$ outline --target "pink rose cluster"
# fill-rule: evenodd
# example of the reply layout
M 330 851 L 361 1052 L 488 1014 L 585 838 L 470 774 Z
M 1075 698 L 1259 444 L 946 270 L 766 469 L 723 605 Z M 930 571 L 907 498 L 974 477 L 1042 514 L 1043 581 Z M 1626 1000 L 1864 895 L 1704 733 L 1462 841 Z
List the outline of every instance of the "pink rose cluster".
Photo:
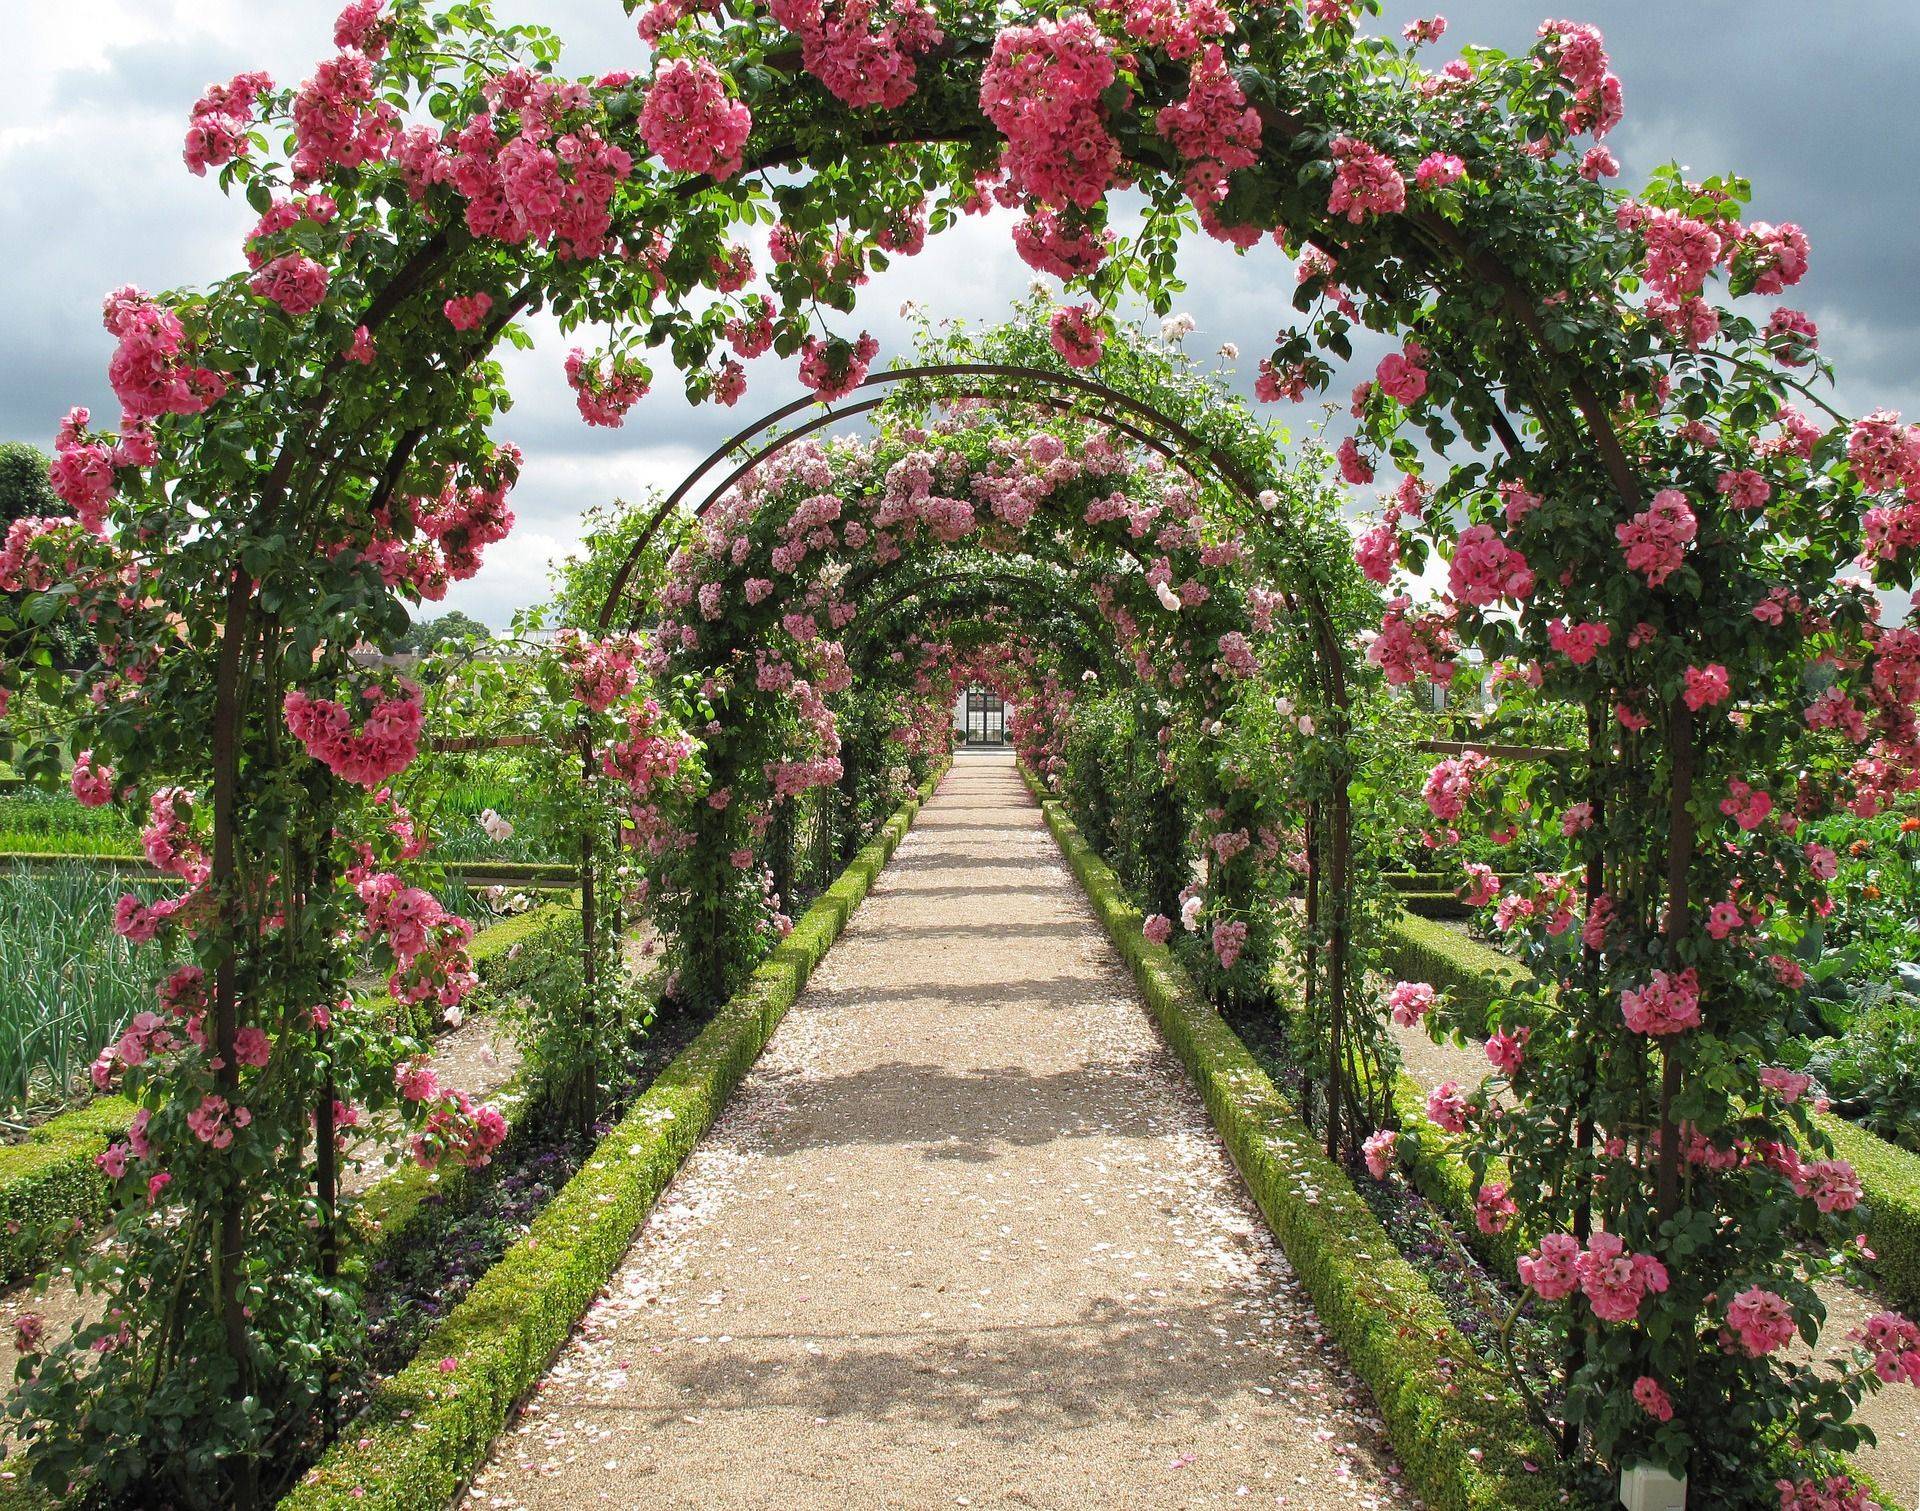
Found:
M 565 365 L 566 378 L 576 395 L 576 403 L 581 416 L 589 425 L 617 428 L 623 424 L 626 413 L 649 391 L 651 376 L 645 365 L 637 361 L 610 355 L 599 360 L 589 360 L 585 352 L 575 347 L 568 355 Z
M 1066 281 L 1093 271 L 1105 260 L 1113 243 L 1113 234 L 1104 228 L 1085 224 L 1072 212 L 1037 209 L 1016 224 L 1012 234 L 1017 252 L 1030 267 Z
M 1388 601 L 1380 630 L 1366 652 L 1370 663 L 1380 668 L 1388 684 L 1407 686 L 1422 676 L 1441 681 L 1451 677 L 1458 649 L 1448 612 L 1415 612 L 1411 597 L 1401 594 Z
M 1547 1235 L 1535 1251 L 1518 1259 L 1519 1279 L 1545 1301 L 1563 1300 L 1578 1290 L 1586 1296 L 1597 1319 L 1610 1322 L 1634 1321 L 1646 1294 L 1665 1292 L 1670 1279 L 1663 1263 L 1650 1255 L 1630 1253 L 1619 1236 L 1604 1232 L 1595 1234 L 1584 1253 L 1576 1237 L 1562 1233 Z
M 1569 625 L 1563 618 L 1548 624 L 1548 640 L 1553 649 L 1566 656 L 1573 665 L 1582 666 L 1593 661 L 1601 650 L 1611 642 L 1612 630 L 1607 624 L 1595 622 L 1579 622 Z
M 91 749 L 80 751 L 70 776 L 70 789 L 76 801 L 85 807 L 103 807 L 113 800 L 113 768 L 94 761 Z
M 1423 798 L 1432 815 L 1442 822 L 1451 823 L 1463 814 L 1477 779 L 1490 765 L 1488 759 L 1477 752 L 1469 751 L 1459 756 L 1443 759 L 1430 770 L 1423 787 Z
M 378 787 L 411 763 L 417 754 L 424 716 L 420 693 L 411 688 L 396 696 L 377 688 L 367 688 L 359 695 L 366 706 L 357 732 L 353 713 L 345 703 L 315 698 L 299 688 L 287 693 L 282 707 L 287 725 L 309 754 L 344 779 L 369 788 Z
M 675 59 L 657 73 L 641 113 L 640 131 L 649 149 L 675 172 L 706 175 L 720 181 L 730 178 L 741 168 L 741 154 L 751 133 L 752 117 L 747 105 L 729 97 L 722 75 L 706 60 Z
M 1327 211 L 1357 225 L 1370 218 L 1403 211 L 1406 203 L 1406 186 L 1396 161 L 1365 142 L 1342 135 L 1331 144 L 1335 173 Z
M 945 39 L 934 11 L 915 0 L 771 0 L 770 8 L 776 20 L 800 40 L 803 66 L 818 78 L 835 97 L 854 108 L 898 109 L 913 95 L 917 87 L 915 59 Z
M 1212 927 L 1211 946 L 1222 971 L 1231 971 L 1244 951 L 1249 931 L 1246 922 L 1239 920 L 1217 920 Z
M 256 271 L 249 281 L 249 287 L 256 295 L 277 305 L 289 316 L 298 317 L 316 310 L 324 300 L 329 284 L 329 274 L 324 265 L 302 253 L 288 252 L 272 260 Z
M 432 184 L 446 183 L 466 200 L 465 223 L 472 234 L 514 245 L 552 246 L 561 261 L 581 261 L 604 255 L 610 247 L 611 202 L 617 186 L 631 177 L 632 155 L 604 140 L 583 115 L 594 105 L 594 90 L 581 83 L 542 78 L 523 69 L 513 69 L 483 86 L 488 105 L 457 131 L 437 135 L 424 126 L 409 129 L 395 152 L 408 188 L 418 197 Z
M 219 167 L 248 155 L 255 105 L 261 95 L 273 87 L 270 78 L 263 72 L 240 73 L 227 83 L 211 85 L 192 108 L 183 151 L 184 162 L 195 176 L 204 176 L 208 167 Z
M 1150 942 L 1157 945 L 1165 945 L 1171 936 L 1173 926 L 1171 920 L 1164 914 L 1156 913 L 1148 916 L 1143 920 L 1142 935 Z
M 313 183 L 331 169 L 353 169 L 385 158 L 400 133 L 401 117 L 394 105 L 378 97 L 378 83 L 372 58 L 348 48 L 317 67 L 313 78 L 301 84 L 292 105 L 296 150 L 291 166 L 296 183 Z
M 1651 1376 L 1639 1376 L 1632 1387 L 1632 1398 L 1648 1415 L 1663 1423 L 1671 1420 L 1674 1415 L 1674 1409 L 1670 1396 L 1661 1384 Z
M 1448 1080 L 1431 1089 L 1426 1099 L 1425 1108 L 1427 1117 L 1446 1132 L 1458 1134 L 1464 1131 L 1470 1110 L 1465 1095 L 1457 1082 Z
M 1576 102 L 1563 115 L 1563 124 L 1573 133 L 1590 132 L 1596 139 L 1605 135 L 1622 119 L 1623 95 L 1620 79 L 1610 71 L 1601 31 L 1589 24 L 1562 20 L 1547 20 L 1538 29 L 1543 55 L 1572 87 Z
M 1050 318 L 1049 331 L 1051 345 L 1069 366 L 1076 369 L 1083 369 L 1098 365 L 1104 354 L 1104 335 L 1095 320 L 1091 305 L 1080 304 L 1057 309 Z
M 150 864 L 163 873 L 197 885 L 207 877 L 210 868 L 204 849 L 191 830 L 191 795 L 185 788 L 170 786 L 155 791 L 149 798 L 149 822 L 141 832 L 142 849 Z
M 116 442 L 89 433 L 90 413 L 85 407 L 74 407 L 64 418 L 56 434 L 54 457 L 48 468 L 48 482 L 57 496 L 72 509 L 81 527 L 91 535 L 104 536 L 107 506 L 118 493 L 117 469 L 124 466 L 142 466 L 154 460 L 153 438 L 141 422 L 125 420 L 122 437 Z
M 996 36 L 992 54 L 982 74 L 980 100 L 982 111 L 1006 140 L 1002 164 L 1013 185 L 1037 201 L 1091 209 L 1113 184 L 1120 165 L 1120 146 L 1108 130 L 1101 96 L 1113 84 L 1117 70 L 1109 46 L 1090 17 L 1077 13 L 1057 22 L 1005 27 Z
M 1362 1144 L 1363 1157 L 1370 1175 L 1376 1180 L 1385 1180 L 1393 1166 L 1399 1134 L 1391 1130 L 1378 1130 L 1369 1136 Z
M 651 800 L 663 785 L 674 780 L 693 753 L 692 741 L 669 726 L 660 705 L 650 697 L 627 710 L 626 738 L 611 742 L 602 756 L 602 768 L 606 775 L 621 782 L 635 799 Z M 719 807 L 724 808 L 729 798 L 722 797 Z
M 836 337 L 823 340 L 816 336 L 808 337 L 801 347 L 800 379 L 821 401 L 831 402 L 843 397 L 865 381 L 871 363 L 878 351 L 878 341 L 864 330 L 854 343 Z
M 1504 600 L 1522 602 L 1533 593 L 1536 579 L 1524 556 L 1505 542 L 1491 524 L 1481 523 L 1463 530 L 1456 540 L 1448 577 L 1449 589 L 1457 600 L 1480 608 Z
M 486 1165 L 507 1134 L 505 1119 L 493 1107 L 475 1104 L 465 1092 L 441 1085 L 433 1070 L 422 1058 L 402 1063 L 395 1068 L 395 1086 L 402 1099 L 427 1109 L 424 1126 L 409 1141 L 416 1162 L 430 1171 L 446 1160 L 471 1169 Z
M 1737 1294 L 1728 1307 L 1727 1326 L 1740 1348 L 1751 1357 L 1762 1357 L 1777 1351 L 1792 1340 L 1796 1332 L 1795 1316 L 1790 1306 L 1779 1294 L 1758 1286 L 1753 1286 Z
M 1902 1382 L 1920 1387 L 1920 1326 L 1899 1313 L 1884 1310 L 1870 1318 L 1857 1338 L 1874 1355 L 1873 1367 L 1876 1374 L 1885 1384 Z
M 1671 1035 L 1698 1026 L 1701 1022 L 1699 981 L 1696 970 L 1690 968 L 1676 974 L 1657 968 L 1644 986 L 1623 990 L 1621 997 L 1621 1007 L 1626 1026 L 1633 1032 L 1651 1036 Z
M 1158 134 L 1173 144 L 1186 166 L 1185 183 L 1191 200 L 1207 214 L 1225 195 L 1228 174 L 1257 162 L 1262 133 L 1261 121 L 1227 67 L 1219 43 L 1208 43 L 1191 66 L 1187 96 L 1181 103 L 1163 107 L 1154 118 Z
M 637 664 L 641 647 L 635 636 L 623 635 L 595 641 L 569 628 L 556 638 L 556 649 L 572 680 L 574 695 L 594 713 L 602 712 L 635 688 L 638 678 Z
M 1792 1481 L 1784 1479 L 1777 1481 L 1775 1487 L 1780 1497 L 1780 1511 L 1872 1511 L 1880 1503 L 1848 1475 L 1840 1474 L 1819 1479 L 1809 1478 Z
M 1657 588 L 1682 566 L 1686 547 L 1697 535 L 1697 520 L 1684 495 L 1679 489 L 1662 489 L 1655 494 L 1649 507 L 1616 527 L 1616 537 L 1622 547 L 1628 569 L 1643 575 L 1649 587 Z
M 1436 994 L 1433 986 L 1425 982 L 1403 981 L 1396 981 L 1389 990 L 1386 999 L 1386 1004 L 1395 1023 L 1403 1027 L 1410 1027 L 1422 1022 L 1435 1006 Z
M 225 395 L 229 383 L 224 375 L 194 364 L 183 325 L 176 313 L 130 285 L 110 293 L 103 305 L 103 325 L 118 341 L 109 363 L 108 376 L 126 420 L 140 421 L 168 414 L 190 415 L 202 412 Z
M 1376 381 L 1383 392 L 1405 406 L 1412 406 L 1424 396 L 1428 388 L 1427 351 L 1421 343 L 1411 340 L 1405 343 L 1401 351 L 1384 356 L 1376 368 Z

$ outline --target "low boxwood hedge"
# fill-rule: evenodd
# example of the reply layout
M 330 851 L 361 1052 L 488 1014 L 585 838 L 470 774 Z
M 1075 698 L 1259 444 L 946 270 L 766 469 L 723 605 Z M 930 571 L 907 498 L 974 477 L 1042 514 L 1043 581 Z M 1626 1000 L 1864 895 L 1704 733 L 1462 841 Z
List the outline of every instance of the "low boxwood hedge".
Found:
M 937 773 L 881 830 L 695 1040 L 666 1068 L 516 1244 L 434 1330 L 413 1362 L 378 1388 L 369 1406 L 281 1504 L 283 1511 L 420 1511 L 445 1506 L 478 1467 L 515 1405 L 534 1384 L 627 1252 L 642 1220 L 753 1063 L 825 952 L 872 885 L 940 779 Z
M 1161 1029 L 1194 1078 L 1225 1143 L 1330 1332 L 1371 1390 L 1414 1486 L 1437 1511 L 1513 1511 L 1564 1504 L 1549 1469 L 1555 1454 L 1512 1389 L 1499 1379 L 1469 1384 L 1458 1377 L 1476 1356 L 1426 1282 L 1403 1258 L 1344 1172 L 1331 1162 L 1236 1034 L 1203 999 L 1169 950 L 1144 939 L 1141 914 L 1121 893 L 1112 873 L 1028 772 L 1027 779 L 1058 843 L 1091 899 L 1096 913 L 1130 966 Z
M 1858 1125 L 1828 1114 L 1815 1114 L 1815 1122 L 1830 1137 L 1838 1154 L 1852 1163 L 1861 1180 L 1864 1201 L 1853 1213 L 1879 1260 L 1872 1273 L 1880 1286 L 1896 1304 L 1908 1309 L 1920 1307 L 1920 1156 L 1885 1140 Z
M 1427 982 L 1448 992 L 1454 1002 L 1474 1021 L 1484 1022 L 1494 1000 L 1529 989 L 1535 980 L 1525 966 L 1479 942 L 1423 917 L 1401 916 L 1387 925 L 1382 942 L 1382 970 L 1404 980 Z
M 0 1285 L 12 1285 L 31 1277 L 77 1226 L 90 1227 L 104 1217 L 110 1186 L 93 1162 L 111 1141 L 126 1130 L 134 1111 L 133 1104 L 118 1096 L 107 1096 L 52 1118 L 32 1130 L 20 1142 L 0 1148 Z

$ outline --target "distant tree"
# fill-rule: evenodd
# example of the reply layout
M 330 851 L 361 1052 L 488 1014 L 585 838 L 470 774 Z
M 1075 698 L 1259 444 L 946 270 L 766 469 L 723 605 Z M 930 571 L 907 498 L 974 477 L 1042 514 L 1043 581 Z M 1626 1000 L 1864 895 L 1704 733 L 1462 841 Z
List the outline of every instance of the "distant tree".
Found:
M 419 654 L 428 654 L 452 644 L 470 639 L 484 641 L 491 638 L 491 631 L 485 624 L 456 609 L 436 618 L 414 622 L 401 641 L 401 651 Z
M 49 458 L 34 446 L 26 442 L 0 441 L 0 524 L 24 517 L 54 517 L 69 512 L 53 491 L 48 479 Z

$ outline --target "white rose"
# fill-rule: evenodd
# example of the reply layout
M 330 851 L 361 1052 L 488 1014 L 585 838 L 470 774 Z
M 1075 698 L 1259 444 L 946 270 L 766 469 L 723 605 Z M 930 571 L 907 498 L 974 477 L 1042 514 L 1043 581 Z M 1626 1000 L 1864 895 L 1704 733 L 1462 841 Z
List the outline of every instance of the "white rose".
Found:
M 1178 612 L 1182 606 L 1179 596 L 1169 584 L 1163 581 L 1157 584 L 1155 590 L 1157 598 L 1163 607 L 1170 612 Z

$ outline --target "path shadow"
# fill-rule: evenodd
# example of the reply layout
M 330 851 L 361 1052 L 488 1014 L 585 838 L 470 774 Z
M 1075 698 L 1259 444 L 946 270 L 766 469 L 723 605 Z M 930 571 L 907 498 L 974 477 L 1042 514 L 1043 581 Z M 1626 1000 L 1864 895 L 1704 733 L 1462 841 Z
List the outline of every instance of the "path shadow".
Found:
M 1104 1296 L 1085 1296 L 1073 1321 L 1045 1323 L 999 1322 L 973 1327 L 878 1328 L 824 1335 L 745 1336 L 648 1361 L 650 1401 L 550 1400 L 547 1410 L 606 1419 L 632 1414 L 645 1432 L 677 1428 L 692 1401 L 703 1418 L 720 1412 L 786 1412 L 813 1419 L 921 1425 L 1015 1445 L 1106 1423 L 1153 1423 L 1176 1415 L 1210 1423 L 1247 1409 L 1249 1391 L 1283 1387 L 1245 1429 L 1275 1439 L 1295 1434 L 1298 1405 L 1283 1388 L 1298 1373 L 1300 1345 L 1281 1353 L 1258 1345 L 1267 1334 L 1251 1325 L 1243 1297 L 1229 1294 L 1210 1304 L 1182 1304 L 1143 1296 L 1126 1304 Z M 1385 1475 L 1386 1458 L 1362 1448 L 1348 1457 Z M 819 1353 L 796 1351 L 795 1341 L 813 1341 Z
M 1150 1137 L 1164 1133 L 1172 1111 L 1164 1098 L 1147 1094 L 1155 1070 L 1148 1062 L 1096 1061 L 1041 1074 L 1019 1067 L 994 1067 L 962 1072 L 937 1064 L 894 1061 L 824 1077 L 771 1073 L 765 1079 L 792 1094 L 775 1125 L 756 1131 L 751 1143 L 756 1152 L 778 1157 L 808 1149 L 878 1146 L 919 1147 L 925 1160 L 987 1163 L 1008 1148 L 1030 1148 L 1067 1139 Z
M 1010 1001 L 1037 1012 L 1079 1007 L 1106 989 L 1132 991 L 1131 981 L 1118 974 L 1110 984 L 1088 974 L 1073 974 L 985 977 L 969 982 L 916 983 L 882 989 L 858 984 L 833 985 L 817 978 L 807 986 L 807 994 L 822 1006 L 882 1006 L 945 1001 L 961 1008 L 1004 1009 Z M 884 1020 L 871 1026 L 884 1029 Z

